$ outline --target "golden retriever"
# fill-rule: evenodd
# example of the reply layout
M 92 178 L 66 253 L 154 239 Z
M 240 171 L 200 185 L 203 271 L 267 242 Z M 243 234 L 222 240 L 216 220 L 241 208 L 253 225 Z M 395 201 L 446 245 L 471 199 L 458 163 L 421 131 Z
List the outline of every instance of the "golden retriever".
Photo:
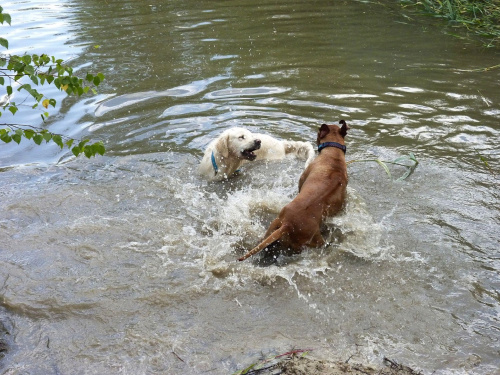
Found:
M 281 160 L 288 156 L 295 157 L 306 161 L 306 167 L 314 159 L 315 153 L 311 143 L 299 141 L 280 140 L 276 139 L 269 135 L 253 133 L 244 128 L 234 127 L 226 130 L 208 145 L 199 167 L 199 173 L 208 180 L 213 181 L 218 181 L 229 178 L 239 169 L 241 165 L 247 162 L 257 160 Z

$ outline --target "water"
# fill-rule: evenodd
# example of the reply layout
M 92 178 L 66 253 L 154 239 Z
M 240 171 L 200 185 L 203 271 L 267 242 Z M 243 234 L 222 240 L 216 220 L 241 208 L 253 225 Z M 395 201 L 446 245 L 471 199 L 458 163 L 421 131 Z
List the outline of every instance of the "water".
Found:
M 356 2 L 273 2 L 263 1 L 213 2 L 176 1 L 36 2 L 13 1 L 2 5 L 13 18 L 13 27 L 1 27 L 13 53 L 50 53 L 70 61 L 78 72 L 100 71 L 107 76 L 96 97 L 68 98 L 46 87 L 44 91 L 59 102 L 46 125 L 42 124 L 38 113 L 18 113 L 13 121 L 3 112 L 2 120 L 45 126 L 52 131 L 106 142 L 107 156 L 92 159 L 76 158 L 50 144 L 37 148 L 25 140 L 19 145 L 0 145 L 0 248 L 1 322 L 11 334 L 4 336 L 10 348 L 0 365 L 3 373 L 62 374 L 140 373 L 185 374 L 229 374 L 258 360 L 261 354 L 282 353 L 294 348 L 311 348 L 317 357 L 359 360 L 379 364 L 385 356 L 428 373 L 489 374 L 500 368 L 500 280 L 498 186 L 500 104 L 498 100 L 500 70 L 470 71 L 498 64 L 499 52 L 442 33 L 442 25 L 400 9 L 397 5 Z M 421 163 L 408 181 L 392 182 L 377 163 L 354 163 L 349 166 L 348 202 L 344 213 L 327 221 L 329 247 L 290 257 L 254 259 L 239 264 L 236 259 L 259 241 L 271 220 L 295 194 L 302 164 L 294 160 L 247 165 L 239 176 L 224 184 L 203 182 L 195 172 L 206 144 L 223 130 L 236 125 L 282 138 L 314 142 L 318 124 L 346 119 L 352 128 L 347 137 L 347 160 L 378 157 L 389 161 L 413 151 Z M 404 173 L 404 168 L 390 167 L 395 179 Z

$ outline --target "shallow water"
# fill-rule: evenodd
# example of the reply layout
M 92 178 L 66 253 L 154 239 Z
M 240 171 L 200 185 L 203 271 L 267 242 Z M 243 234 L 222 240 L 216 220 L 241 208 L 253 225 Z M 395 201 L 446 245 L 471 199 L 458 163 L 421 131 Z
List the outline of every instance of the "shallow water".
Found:
M 46 125 L 50 131 L 104 140 L 108 154 L 91 160 L 76 159 L 52 146 L 34 147 L 24 139 L 20 146 L 0 144 L 0 248 L 1 322 L 10 333 L 6 338 L 10 350 L 0 364 L 3 373 L 61 374 L 80 373 L 229 374 L 258 360 L 261 355 L 284 353 L 292 348 L 311 348 L 316 356 L 344 360 L 365 360 L 379 365 L 385 356 L 428 373 L 495 373 L 500 366 L 500 289 L 498 161 L 500 105 L 498 101 L 500 71 L 468 71 L 498 64 L 499 52 L 441 33 L 442 26 L 393 5 L 356 2 L 288 2 L 98 1 L 34 2 L 14 1 L 3 6 L 13 19 L 13 26 L 6 29 L 12 53 L 42 53 L 41 44 L 82 72 L 99 70 L 107 76 L 96 97 L 66 98 L 46 88 L 60 103 Z M 236 258 L 259 241 L 273 217 L 295 194 L 303 163 L 293 160 L 248 165 L 228 183 L 206 183 L 195 172 L 205 146 L 224 129 L 237 125 L 282 138 L 314 142 L 318 124 L 336 122 L 343 117 L 352 126 L 347 138 L 348 160 L 378 157 L 389 161 L 413 151 L 420 162 L 414 174 L 404 181 L 392 181 L 375 162 L 350 164 L 347 208 L 341 215 L 327 220 L 328 248 L 305 250 L 301 255 L 258 258 L 239 263 Z M 15 122 L 38 124 L 39 114 L 17 113 Z M 405 172 L 403 168 L 390 166 L 395 180 Z

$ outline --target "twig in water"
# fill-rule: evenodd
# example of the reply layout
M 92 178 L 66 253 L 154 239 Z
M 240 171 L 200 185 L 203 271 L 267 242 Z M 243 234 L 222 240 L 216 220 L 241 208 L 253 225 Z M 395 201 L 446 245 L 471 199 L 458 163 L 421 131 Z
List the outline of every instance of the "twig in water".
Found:
M 269 364 L 271 362 L 279 359 L 286 356 L 290 356 L 292 357 L 300 353 L 304 356 L 314 349 L 295 349 L 297 350 L 292 350 L 286 353 L 281 354 L 270 357 L 260 362 L 257 362 L 252 364 L 246 368 L 242 370 L 236 372 L 232 375 L 256 375 L 265 371 L 273 368 L 277 366 L 280 362 Z M 268 364 L 269 366 L 263 367 Z
M 178 355 L 173 351 L 172 352 L 175 356 L 175 357 L 181 361 L 181 362 L 185 363 L 185 361 Z

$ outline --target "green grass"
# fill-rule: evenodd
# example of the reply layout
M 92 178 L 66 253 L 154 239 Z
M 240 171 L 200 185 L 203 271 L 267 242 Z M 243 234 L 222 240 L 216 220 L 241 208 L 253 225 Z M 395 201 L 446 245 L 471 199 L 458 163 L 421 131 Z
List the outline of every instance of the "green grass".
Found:
M 403 0 L 402 3 L 409 3 L 420 7 L 428 14 L 445 19 L 453 25 L 467 30 L 472 34 L 480 36 L 486 47 L 500 47 L 500 0 Z

